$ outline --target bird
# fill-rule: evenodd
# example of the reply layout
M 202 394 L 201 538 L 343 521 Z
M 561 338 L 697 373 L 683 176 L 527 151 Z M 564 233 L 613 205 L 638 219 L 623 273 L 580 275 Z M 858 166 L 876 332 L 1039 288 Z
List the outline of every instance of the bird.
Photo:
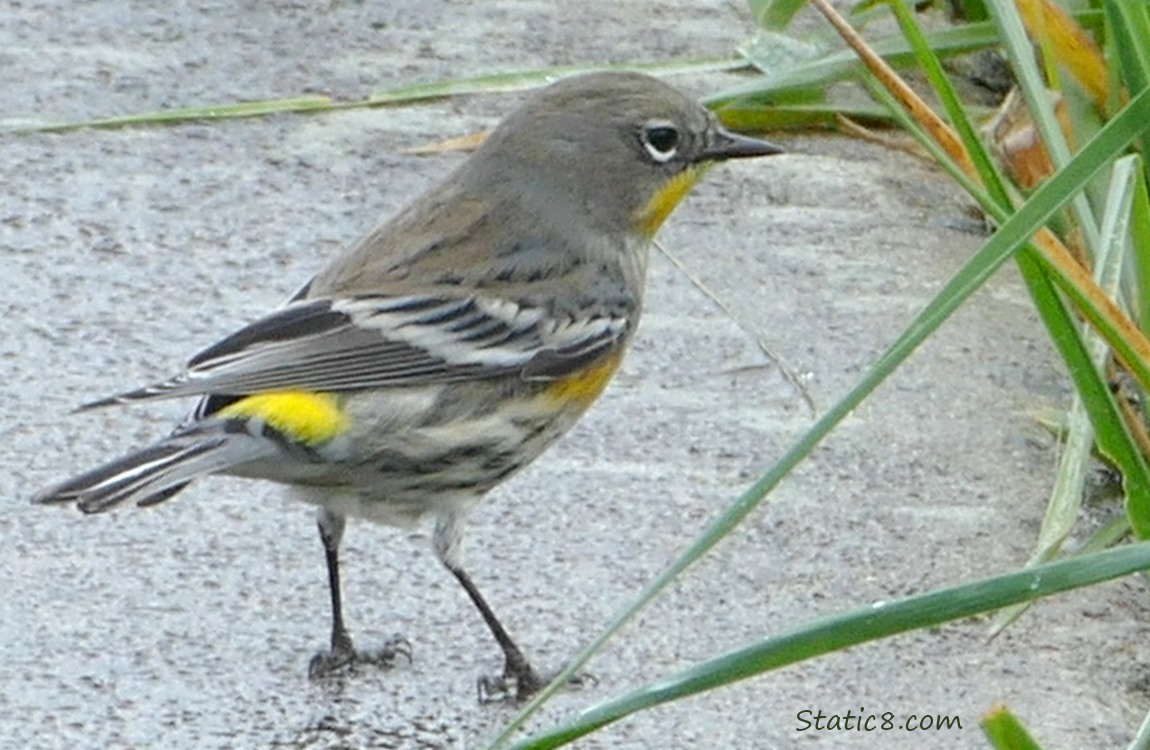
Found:
M 198 399 L 190 413 L 166 438 L 36 493 L 34 503 L 71 503 L 90 514 L 128 503 L 147 508 L 169 500 L 192 483 L 215 473 L 287 484 L 293 497 L 318 507 L 318 527 L 327 565 L 331 610 L 330 648 L 314 656 L 307 671 L 315 679 L 338 674 L 362 662 L 409 652 L 398 639 L 378 654 L 357 650 L 343 615 L 340 548 L 348 517 L 397 527 L 430 520 L 434 553 L 468 594 L 503 653 L 503 673 L 480 681 L 481 699 L 524 698 L 547 684 L 498 618 L 463 565 L 462 547 L 467 514 L 489 491 L 525 467 L 569 429 L 606 388 L 636 332 L 643 303 L 649 247 L 657 230 L 701 176 L 716 162 L 779 154 L 779 145 L 731 132 L 709 110 L 667 83 L 638 72 L 599 72 L 563 78 L 532 93 L 494 129 L 482 145 L 445 179 L 328 262 L 286 304 L 195 354 L 175 377 L 81 405 L 79 411 L 163 399 Z

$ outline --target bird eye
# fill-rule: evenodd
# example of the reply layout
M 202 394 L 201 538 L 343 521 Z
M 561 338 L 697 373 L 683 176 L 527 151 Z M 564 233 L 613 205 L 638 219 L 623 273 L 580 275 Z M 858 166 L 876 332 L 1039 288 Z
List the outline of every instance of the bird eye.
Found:
M 648 153 L 656 162 L 665 163 L 676 156 L 680 139 L 680 133 L 672 124 L 659 122 L 649 124 L 641 130 L 641 142 Z

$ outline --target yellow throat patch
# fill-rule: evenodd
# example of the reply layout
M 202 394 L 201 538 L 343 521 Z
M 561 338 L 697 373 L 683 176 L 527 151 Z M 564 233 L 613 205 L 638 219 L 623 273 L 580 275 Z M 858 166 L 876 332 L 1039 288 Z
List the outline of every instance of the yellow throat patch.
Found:
M 662 224 L 709 168 L 710 164 L 697 164 L 689 167 L 673 177 L 655 193 L 649 201 L 635 216 L 635 228 L 647 238 L 653 237 Z
M 250 395 L 220 410 L 219 415 L 226 418 L 253 418 L 261 420 L 290 439 L 306 445 L 315 445 L 325 443 L 338 436 L 350 426 L 350 419 L 339 407 L 336 397 L 331 394 L 300 391 L 284 391 Z

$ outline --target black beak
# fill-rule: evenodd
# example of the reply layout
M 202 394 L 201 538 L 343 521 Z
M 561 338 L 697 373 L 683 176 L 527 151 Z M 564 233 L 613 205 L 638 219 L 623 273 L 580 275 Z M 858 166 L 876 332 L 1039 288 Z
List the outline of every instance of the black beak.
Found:
M 717 128 L 713 133 L 713 140 L 703 150 L 698 157 L 700 161 L 714 161 L 738 158 L 745 158 L 774 155 L 785 152 L 782 148 L 768 141 L 747 137 L 733 133 L 723 128 Z

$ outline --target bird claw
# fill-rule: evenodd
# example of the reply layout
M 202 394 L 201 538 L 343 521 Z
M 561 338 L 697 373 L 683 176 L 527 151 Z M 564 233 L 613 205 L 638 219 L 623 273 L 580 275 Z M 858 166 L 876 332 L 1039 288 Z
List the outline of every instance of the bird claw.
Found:
M 412 660 L 412 647 L 408 640 L 399 635 L 394 635 L 380 647 L 369 650 L 356 650 L 349 639 L 335 644 L 331 650 L 318 653 L 312 658 L 309 664 L 308 674 L 310 679 L 321 679 L 335 676 L 344 671 L 354 671 L 355 665 L 368 664 L 384 668 L 392 668 L 401 656 L 410 664 Z
M 533 668 L 528 668 L 519 672 L 507 668 L 501 676 L 483 675 L 477 679 L 478 700 L 481 704 L 522 702 L 529 698 L 551 682 L 558 675 L 558 671 L 546 678 L 539 675 Z M 589 673 L 577 673 L 569 678 L 564 686 L 566 689 L 579 690 L 596 685 L 599 680 Z

